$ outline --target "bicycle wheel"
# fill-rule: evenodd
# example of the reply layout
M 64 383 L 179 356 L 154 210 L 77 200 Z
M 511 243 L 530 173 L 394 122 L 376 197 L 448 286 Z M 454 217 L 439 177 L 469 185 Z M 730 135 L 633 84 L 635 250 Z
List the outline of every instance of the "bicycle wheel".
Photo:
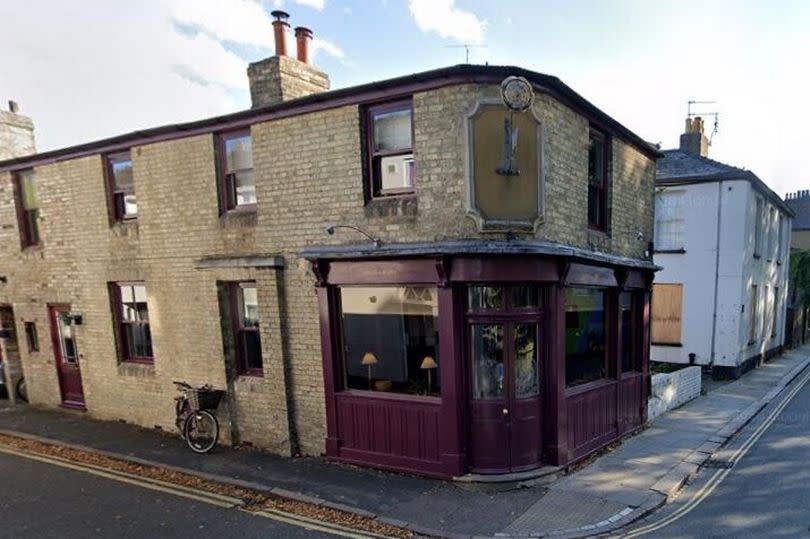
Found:
M 17 398 L 24 402 L 28 402 L 27 394 L 27 390 L 25 380 L 25 378 L 20 378 L 16 385 L 16 394 Z
M 183 431 L 188 446 L 195 452 L 201 454 L 209 452 L 217 443 L 219 432 L 219 426 L 216 417 L 210 412 L 204 410 L 200 410 L 195 412 L 190 413 L 186 419 Z

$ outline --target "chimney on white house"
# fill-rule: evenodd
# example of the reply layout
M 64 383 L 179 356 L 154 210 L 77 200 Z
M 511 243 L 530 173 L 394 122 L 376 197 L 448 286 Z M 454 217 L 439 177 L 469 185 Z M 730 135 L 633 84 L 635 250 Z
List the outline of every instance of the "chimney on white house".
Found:
M 310 64 L 310 52 L 313 32 L 309 29 L 301 26 L 295 29 L 296 54 L 294 58 L 287 55 L 287 42 L 289 30 L 289 14 L 280 10 L 275 10 L 270 14 L 274 17 L 273 26 L 275 52 L 274 56 L 249 64 L 247 71 L 253 108 L 278 104 L 286 101 L 329 90 L 330 86 L 329 76 Z
M 36 153 L 33 122 L 30 118 L 19 113 L 19 106 L 16 101 L 8 100 L 8 110 L 0 110 L 0 161 L 30 155 Z
M 709 142 L 704 133 L 704 123 L 701 117 L 686 118 L 685 132 L 680 136 L 680 149 L 687 152 L 704 157 L 708 157 L 708 152 Z

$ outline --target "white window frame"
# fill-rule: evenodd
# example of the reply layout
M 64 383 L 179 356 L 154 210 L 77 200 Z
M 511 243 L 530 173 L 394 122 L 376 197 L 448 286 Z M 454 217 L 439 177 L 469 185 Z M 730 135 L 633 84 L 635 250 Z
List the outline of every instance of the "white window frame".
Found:
M 686 194 L 685 190 L 672 191 L 668 190 L 658 191 L 656 198 L 654 239 L 655 243 L 654 247 L 657 252 L 680 251 L 685 250 L 685 228 L 684 201 Z

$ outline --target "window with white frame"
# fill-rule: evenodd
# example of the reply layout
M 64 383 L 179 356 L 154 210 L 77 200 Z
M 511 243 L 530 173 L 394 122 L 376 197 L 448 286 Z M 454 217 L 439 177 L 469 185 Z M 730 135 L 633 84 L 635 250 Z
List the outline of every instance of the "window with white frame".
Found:
M 763 201 L 760 197 L 756 197 L 754 221 L 755 219 L 754 250 L 753 255 L 757 257 L 761 256 L 763 237 L 763 221 L 764 217 L 763 208 Z
M 766 258 L 771 261 L 775 256 L 776 246 L 776 228 L 778 224 L 776 208 L 772 206 L 769 208 L 768 229 L 768 236 L 767 251 Z
M 685 220 L 683 215 L 685 191 L 672 191 L 666 190 L 658 193 L 656 197 L 655 245 L 656 251 L 679 251 L 684 249 L 684 226 Z
M 783 241 L 783 228 L 784 222 L 779 212 L 777 215 L 777 243 L 776 250 L 777 248 L 776 256 L 777 263 L 781 263 L 782 259 Z
M 758 321 L 758 286 L 752 284 L 750 290 L 749 313 L 749 327 L 748 336 L 749 344 L 753 344 L 757 339 L 757 331 L 759 326 Z

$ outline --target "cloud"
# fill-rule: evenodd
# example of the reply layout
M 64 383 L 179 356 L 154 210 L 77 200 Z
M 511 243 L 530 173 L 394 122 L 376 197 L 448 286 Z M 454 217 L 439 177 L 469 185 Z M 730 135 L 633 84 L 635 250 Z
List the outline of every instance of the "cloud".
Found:
M 325 7 L 325 0 L 294 0 L 294 3 L 300 5 L 309 7 L 314 9 L 318 11 L 323 11 Z M 280 9 L 284 7 L 284 0 L 273 0 L 272 5 L 274 9 Z
M 453 0 L 409 0 L 409 9 L 419 29 L 426 33 L 434 32 L 443 38 L 451 38 L 461 43 L 478 44 L 482 43 L 486 30 L 487 22 L 478 18 L 475 14 L 456 7 Z
M 319 52 L 321 52 L 341 60 L 345 59 L 345 53 L 339 46 L 325 39 L 314 37 L 312 41 L 312 53 L 314 58 Z

